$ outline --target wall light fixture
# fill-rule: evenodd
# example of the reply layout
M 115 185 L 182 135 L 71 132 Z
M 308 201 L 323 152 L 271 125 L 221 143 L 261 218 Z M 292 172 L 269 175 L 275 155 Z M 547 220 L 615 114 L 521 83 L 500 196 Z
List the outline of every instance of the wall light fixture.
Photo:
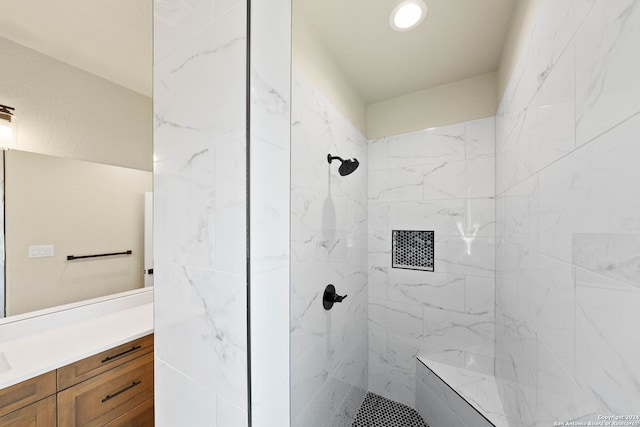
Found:
M 8 148 L 13 146 L 13 140 L 15 135 L 15 131 L 14 114 L 15 108 L 0 104 L 0 148 Z

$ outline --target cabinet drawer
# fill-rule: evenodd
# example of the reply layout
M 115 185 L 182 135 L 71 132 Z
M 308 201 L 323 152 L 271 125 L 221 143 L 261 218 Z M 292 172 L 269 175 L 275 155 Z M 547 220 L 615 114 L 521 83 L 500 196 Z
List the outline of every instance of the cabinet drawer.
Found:
M 56 396 L 49 397 L 4 416 L 0 417 L 0 426 L 7 427 L 56 427 Z
M 105 425 L 153 397 L 153 379 L 154 357 L 151 352 L 123 365 L 117 367 L 91 379 L 85 381 L 58 393 L 58 425 L 68 427 L 80 426 L 84 427 Z
M 147 400 L 147 401 L 111 422 L 105 425 L 105 427 L 154 427 L 154 400 L 152 399 Z
M 53 371 L 25 381 L 10 387 L 0 390 L 0 417 L 56 393 L 56 383 L 55 372 Z
M 153 351 L 153 335 L 149 335 L 103 352 L 58 369 L 58 390 L 63 390 L 74 385 L 104 372 L 117 366 L 130 361 L 142 355 Z

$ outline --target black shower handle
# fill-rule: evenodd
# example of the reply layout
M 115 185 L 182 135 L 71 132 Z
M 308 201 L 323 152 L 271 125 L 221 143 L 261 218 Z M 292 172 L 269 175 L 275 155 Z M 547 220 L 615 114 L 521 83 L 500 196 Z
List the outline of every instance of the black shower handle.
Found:
M 341 296 L 336 294 L 334 296 L 333 294 L 333 299 L 334 303 L 341 303 L 348 295 Z
M 341 296 L 336 293 L 335 287 L 333 284 L 329 284 L 325 289 L 323 296 L 323 307 L 327 310 L 331 309 L 334 303 L 341 303 L 348 295 Z

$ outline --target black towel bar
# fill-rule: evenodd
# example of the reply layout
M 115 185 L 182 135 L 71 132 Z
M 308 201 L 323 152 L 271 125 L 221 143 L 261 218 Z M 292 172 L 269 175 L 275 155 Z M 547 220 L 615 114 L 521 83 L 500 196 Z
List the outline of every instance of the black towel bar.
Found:
M 69 255 L 67 256 L 67 260 L 72 260 L 89 258 L 104 257 L 109 256 L 126 255 L 130 255 L 132 254 L 132 250 L 128 250 L 123 252 L 109 253 L 103 254 L 87 255 L 79 256 Z

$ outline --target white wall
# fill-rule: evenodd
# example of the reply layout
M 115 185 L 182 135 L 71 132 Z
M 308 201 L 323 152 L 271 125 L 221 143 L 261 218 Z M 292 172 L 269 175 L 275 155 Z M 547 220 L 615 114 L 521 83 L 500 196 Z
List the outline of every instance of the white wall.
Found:
M 5 200 L 7 307 L 8 316 L 108 295 L 143 287 L 143 259 L 144 193 L 152 188 L 152 174 L 145 171 L 11 150 L 5 153 Z M 29 245 L 55 245 L 54 257 L 28 258 Z M 66 255 L 86 255 L 125 251 L 132 250 L 132 255 L 70 261 L 66 260 Z
M 151 99 L 138 93 L 0 37 L 0 104 L 16 107 L 17 139 L 13 148 L 25 151 L 152 171 L 152 112 Z
M 247 134 L 246 128 L 247 2 L 236 0 L 223 3 L 201 0 L 177 4 L 173 14 L 155 4 L 154 67 L 154 165 L 155 343 L 156 425 L 161 426 L 198 426 L 238 427 L 248 425 L 247 282 L 246 209 L 247 189 L 246 174 Z
M 368 139 L 397 135 L 403 133 L 447 125 L 494 116 L 497 109 L 496 84 L 496 72 L 486 74 L 427 89 L 387 100 L 367 105 L 367 135 Z
M 520 57 L 521 53 L 525 46 L 533 27 L 541 1 L 542 0 L 518 0 L 518 5 L 515 11 L 497 71 L 497 102 L 499 103 L 503 96 Z
M 636 414 L 640 405 L 640 368 L 636 360 L 640 349 L 640 336 L 637 331 L 640 296 L 640 200 L 638 196 L 640 145 L 640 61 L 637 54 L 640 37 L 640 1 L 582 0 L 543 0 L 503 98 L 497 118 L 497 216 L 496 365 L 504 407 L 515 426 L 545 426 L 582 417 L 593 419 L 598 415 Z
M 494 178 L 494 117 L 408 133 L 369 141 L 368 219 L 369 223 L 369 389 L 375 393 L 410 406 L 415 405 L 416 355 L 428 355 L 431 359 L 484 372 L 493 371 L 494 339 Z M 391 268 L 392 230 L 434 230 L 434 272 Z
M 348 119 L 361 134 L 366 134 L 367 128 L 367 111 L 365 103 L 334 59 L 329 50 L 322 43 L 314 31 L 312 26 L 296 6 L 294 1 L 293 5 L 292 34 L 292 63 L 297 72 L 311 83 L 342 115 Z
M 367 141 L 353 125 L 314 87 L 294 70 L 292 95 L 291 190 L 291 408 L 292 426 L 318 427 L 350 426 L 367 391 L 367 215 L 366 208 L 367 186 Z M 338 174 L 339 161 L 327 164 L 328 153 L 346 158 L 357 158 L 361 166 L 351 174 L 343 177 Z M 335 304 L 329 312 L 322 307 L 323 290 L 329 284 L 334 284 L 339 295 L 349 295 L 342 303 Z

